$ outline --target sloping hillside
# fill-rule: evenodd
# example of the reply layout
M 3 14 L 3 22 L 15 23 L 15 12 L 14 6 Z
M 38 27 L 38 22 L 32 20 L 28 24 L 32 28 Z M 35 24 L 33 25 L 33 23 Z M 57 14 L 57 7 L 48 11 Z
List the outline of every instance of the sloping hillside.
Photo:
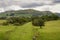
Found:
M 0 17 L 3 16 L 27 16 L 38 15 L 49 15 L 53 13 L 49 11 L 39 11 L 31 9 L 26 9 L 28 10 L 24 10 L 12 11 L 14 10 L 10 11 L 5 11 L 7 12 L 0 13 Z

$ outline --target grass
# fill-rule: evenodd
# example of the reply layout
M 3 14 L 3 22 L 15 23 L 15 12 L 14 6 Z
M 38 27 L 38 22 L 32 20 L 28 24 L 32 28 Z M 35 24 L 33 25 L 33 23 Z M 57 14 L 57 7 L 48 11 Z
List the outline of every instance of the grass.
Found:
M 60 40 L 60 20 L 56 20 L 58 21 L 54 21 L 46 22 L 46 26 L 42 29 L 39 29 L 40 35 L 39 39 L 37 40 Z
M 32 25 L 29 24 L 31 23 L 28 23 L 22 26 L 18 26 L 18 28 L 14 31 L 16 32 L 11 33 L 10 38 L 10 40 L 32 40 L 33 31 L 32 32 L 33 27 L 32 29 Z
M 45 27 L 44 25 L 43 29 L 41 29 L 38 27 L 32 25 L 31 22 L 28 23 L 21 26 L 12 26 L 14 25 L 4 26 L 0 25 L 0 40 L 32 40 L 33 37 L 35 32 L 36 32 L 36 28 L 37 30 L 38 28 L 37 32 L 38 31 L 40 35 L 39 36 L 37 39 L 38 40 L 60 40 L 60 20 L 55 20 L 57 21 L 52 21 L 46 22 Z M 1 22 L 2 22 L 2 21 L 1 20 Z

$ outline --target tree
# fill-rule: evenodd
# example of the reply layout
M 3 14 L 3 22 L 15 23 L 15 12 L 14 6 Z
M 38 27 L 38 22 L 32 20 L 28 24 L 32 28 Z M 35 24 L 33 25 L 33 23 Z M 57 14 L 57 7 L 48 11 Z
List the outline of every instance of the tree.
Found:
M 45 24 L 44 20 L 40 18 L 37 18 L 32 20 L 32 25 L 36 26 L 40 26 L 41 29 Z
M 51 15 L 52 20 L 58 20 L 59 18 L 60 17 L 54 14 Z
M 11 12 L 10 16 L 14 16 L 16 14 L 12 13 Z
M 40 27 L 41 28 L 43 28 L 41 27 L 45 25 L 44 20 L 40 19 L 39 21 L 38 19 L 38 23 Z
M 46 21 L 58 20 L 59 18 L 60 17 L 54 14 L 50 14 L 52 15 L 45 15 L 41 16 L 42 19 Z
M 18 25 L 22 25 L 26 23 L 31 21 L 30 18 L 24 17 L 9 17 L 8 19 L 7 17 L 7 22 L 10 24 Z

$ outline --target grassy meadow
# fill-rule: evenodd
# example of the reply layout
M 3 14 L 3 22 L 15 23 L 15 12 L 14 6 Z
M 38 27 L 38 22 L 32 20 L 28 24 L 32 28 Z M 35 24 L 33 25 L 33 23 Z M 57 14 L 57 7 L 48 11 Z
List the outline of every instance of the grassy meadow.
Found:
M 33 26 L 31 22 L 25 24 L 21 26 L 9 25 L 6 26 L 0 25 L 0 40 L 33 40 L 34 33 L 37 31 L 39 32 L 39 35 L 37 39 L 35 40 L 60 40 L 60 20 L 58 20 L 54 21 L 44 22 L 46 23 L 44 27 L 41 29 L 39 27 Z M 6 20 L 0 20 L 0 23 L 4 22 Z

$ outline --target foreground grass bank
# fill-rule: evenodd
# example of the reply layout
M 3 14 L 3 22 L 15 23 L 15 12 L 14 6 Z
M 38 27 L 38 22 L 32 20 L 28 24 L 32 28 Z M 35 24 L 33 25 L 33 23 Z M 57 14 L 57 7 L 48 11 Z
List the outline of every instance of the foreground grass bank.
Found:
M 32 40 L 32 38 L 34 34 L 34 30 L 32 29 L 36 28 L 34 29 L 38 29 L 40 35 L 39 36 L 37 39 L 38 40 L 60 40 L 60 20 L 56 20 L 58 21 L 52 21 L 46 22 L 45 27 L 44 25 L 43 29 L 41 29 L 38 27 L 32 25 L 31 22 L 28 23 L 21 26 L 13 26 L 15 25 L 4 26 L 0 25 L 0 40 Z

